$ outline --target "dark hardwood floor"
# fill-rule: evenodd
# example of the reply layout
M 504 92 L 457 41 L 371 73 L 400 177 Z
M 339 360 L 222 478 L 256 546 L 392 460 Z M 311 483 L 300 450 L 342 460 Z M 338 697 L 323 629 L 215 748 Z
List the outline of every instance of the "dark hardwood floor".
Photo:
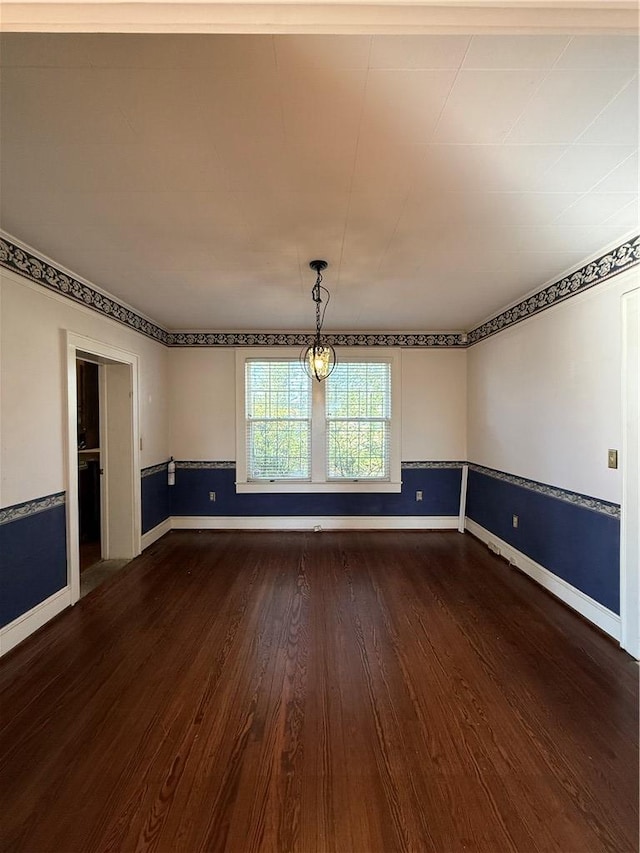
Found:
M 91 853 L 95 851 L 259 851 L 317 853 L 504 851 L 555 853 L 627 853 L 638 850 L 638 666 L 625 653 L 471 538 L 454 533 L 387 532 L 293 533 L 184 532 L 171 534 L 0 662 L 3 720 L 0 742 L 0 849 L 5 853 Z

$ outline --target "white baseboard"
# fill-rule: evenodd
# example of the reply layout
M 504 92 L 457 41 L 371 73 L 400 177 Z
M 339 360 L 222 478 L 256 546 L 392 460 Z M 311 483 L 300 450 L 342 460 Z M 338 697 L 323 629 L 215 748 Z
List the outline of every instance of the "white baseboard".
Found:
M 0 657 L 21 642 L 71 604 L 71 588 L 68 585 L 5 626 L 0 631 Z
M 493 552 L 498 554 L 533 579 L 543 587 L 617 641 L 620 641 L 621 623 L 620 617 L 601 604 L 533 560 L 471 519 L 466 518 L 465 523 L 466 529 L 486 544 Z
M 358 530 L 362 529 L 391 530 L 411 530 L 456 529 L 458 525 L 458 516 L 333 516 L 329 517 L 319 516 L 228 517 L 218 516 L 180 516 L 171 518 L 171 529 L 216 529 L 239 530 L 313 530 L 318 527 L 322 530 Z
M 141 536 L 141 551 L 143 551 L 172 529 L 172 518 L 167 518 L 150 530 Z

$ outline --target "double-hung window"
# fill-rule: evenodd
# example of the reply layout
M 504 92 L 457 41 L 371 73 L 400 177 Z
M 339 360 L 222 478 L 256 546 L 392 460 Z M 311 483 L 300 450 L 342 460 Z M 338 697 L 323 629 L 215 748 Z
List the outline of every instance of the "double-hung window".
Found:
M 328 480 L 337 481 L 351 480 L 388 481 L 390 477 L 391 399 L 391 366 L 388 361 L 372 362 L 339 362 L 325 385 L 326 458 L 326 476 Z
M 246 360 L 245 377 L 246 441 L 247 479 L 252 481 L 307 480 L 311 477 L 311 411 L 312 396 L 308 378 L 294 361 Z
M 400 491 L 400 353 L 396 350 L 339 351 L 337 364 L 332 374 L 322 383 L 310 379 L 299 362 L 298 352 L 282 348 L 237 349 L 236 361 L 237 381 L 237 492 L 279 492 Z

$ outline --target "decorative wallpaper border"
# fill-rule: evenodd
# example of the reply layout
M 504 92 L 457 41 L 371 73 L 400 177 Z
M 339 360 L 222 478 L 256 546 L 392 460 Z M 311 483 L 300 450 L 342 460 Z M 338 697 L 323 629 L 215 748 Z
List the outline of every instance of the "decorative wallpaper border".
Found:
M 640 236 L 637 236 L 575 271 L 564 278 L 540 290 L 531 296 L 497 315 L 468 334 L 468 345 L 470 346 L 498 332 L 553 306 L 606 280 L 640 263 Z
M 409 461 L 405 462 L 401 462 L 401 469 L 458 469 L 463 467 L 466 463 L 462 461 Z
M 171 332 L 143 317 L 133 310 L 62 271 L 33 253 L 15 244 L 7 237 L 0 236 L 0 266 L 62 295 L 169 347 L 290 346 L 306 346 L 311 340 L 311 332 Z M 412 333 L 352 332 L 326 334 L 333 346 L 359 347 L 378 346 L 417 348 L 466 348 L 629 269 L 640 263 L 640 236 L 636 236 L 492 318 L 470 332 L 416 332 Z
M 176 461 L 176 469 L 234 469 L 236 466 L 236 461 Z M 400 463 L 402 468 L 423 469 L 450 469 L 461 468 L 465 463 L 461 461 L 412 461 Z M 156 469 L 162 469 L 166 468 L 166 464 L 152 467 Z M 143 469 L 142 476 L 145 476 L 144 470 L 153 473 L 151 469 Z
M 141 469 L 141 477 L 144 478 L 163 471 L 165 472 L 167 471 L 168 461 L 161 463 Z
M 0 509 L 0 525 L 23 519 L 65 504 L 66 501 L 65 492 L 61 492 L 46 496 L 22 503 Z
M 120 303 L 112 297 L 108 297 L 86 284 L 63 272 L 30 252 L 23 249 L 4 238 L 0 238 L 0 265 L 30 280 L 92 309 L 98 313 L 115 320 L 147 336 L 164 344 L 169 344 L 168 332 Z
M 476 464 L 468 463 L 471 470 L 499 480 L 554 498 L 615 518 L 620 520 L 621 510 L 620 505 L 532 480 Z
M 176 461 L 176 469 L 235 469 L 236 465 L 236 461 Z
M 224 346 L 306 346 L 312 341 L 312 334 L 307 332 L 209 332 L 171 332 L 169 336 L 169 346 L 182 347 L 203 346 L 207 347 Z M 362 347 L 375 346 L 429 348 L 465 348 L 467 344 L 467 335 L 460 332 L 442 333 L 352 333 L 328 333 L 324 336 L 333 346 Z

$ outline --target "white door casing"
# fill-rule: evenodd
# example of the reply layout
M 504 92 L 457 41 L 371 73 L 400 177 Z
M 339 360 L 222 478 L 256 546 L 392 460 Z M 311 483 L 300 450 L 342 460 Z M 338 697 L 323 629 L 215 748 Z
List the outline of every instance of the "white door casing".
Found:
M 66 331 L 67 387 L 67 424 L 65 448 L 67 506 L 67 566 L 72 605 L 78 601 L 80 592 L 79 523 L 77 457 L 77 405 L 76 360 L 85 356 L 99 363 L 104 377 L 101 389 L 101 460 L 104 480 L 101 491 L 105 508 L 102 516 L 104 557 L 133 559 L 141 551 L 141 497 L 140 490 L 138 356 L 132 353 L 72 332 Z
M 620 588 L 621 646 L 635 658 L 640 660 L 640 431 L 640 288 L 636 288 L 622 295 L 622 445 L 621 449 L 622 487 Z

